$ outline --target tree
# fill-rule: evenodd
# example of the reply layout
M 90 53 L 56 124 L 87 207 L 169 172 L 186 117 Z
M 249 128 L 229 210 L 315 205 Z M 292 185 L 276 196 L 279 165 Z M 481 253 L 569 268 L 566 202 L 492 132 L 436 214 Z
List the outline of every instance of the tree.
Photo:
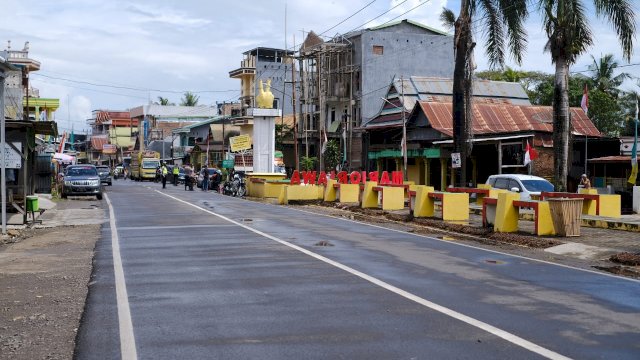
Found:
M 567 191 L 567 185 L 569 146 L 569 139 L 571 132 L 571 123 L 569 107 L 569 68 L 593 43 L 593 37 L 585 11 L 585 5 L 583 0 L 539 0 L 538 8 L 541 12 L 543 25 L 548 39 L 545 50 L 551 53 L 552 61 L 555 65 L 554 93 L 553 104 L 554 172 L 554 182 L 557 191 Z M 633 39 L 635 35 L 635 21 L 632 6 L 630 0 L 593 0 L 596 15 L 606 18 L 613 26 L 620 41 L 625 59 L 629 61 L 633 48 Z
M 339 142 L 334 139 L 330 139 L 326 144 L 326 149 L 324 155 L 324 161 L 326 169 L 331 170 L 335 169 L 337 165 L 341 164 L 342 160 L 342 153 Z
M 154 104 L 165 106 L 171 105 L 175 105 L 175 104 L 170 102 L 168 98 L 165 98 L 161 96 L 158 96 L 158 101 Z
M 508 47 L 513 58 L 517 63 L 521 63 L 523 52 L 526 46 L 526 34 L 523 24 L 528 14 L 527 9 L 527 0 L 485 0 L 481 1 L 469 0 L 461 0 L 460 12 L 457 18 L 451 10 L 443 9 L 440 18 L 446 27 L 454 29 L 454 49 L 455 59 L 452 94 L 453 131 L 454 151 L 460 153 L 462 162 L 460 172 L 456 172 L 455 182 L 457 186 L 466 186 L 466 164 L 470 149 L 469 141 L 471 125 L 471 105 L 473 84 L 472 79 L 474 67 L 473 60 L 473 52 L 475 45 L 472 32 L 473 18 L 476 13 L 480 13 L 476 21 L 481 22 L 481 27 L 486 29 L 487 43 L 486 51 L 491 67 L 504 66 L 505 58 L 505 48 Z
M 618 96 L 619 92 L 618 88 L 624 80 L 630 78 L 630 74 L 623 72 L 615 76 L 614 74 L 619 65 L 617 61 L 613 58 L 613 54 L 606 54 L 597 61 L 592 54 L 591 57 L 594 63 L 589 66 L 589 70 L 592 72 L 591 78 L 595 87 L 602 92 L 604 92 L 614 97 Z
M 180 105 L 185 106 L 197 106 L 199 98 L 199 96 L 198 96 L 193 93 L 189 91 L 188 91 L 186 92 L 185 92 L 181 101 Z
M 275 124 L 275 149 L 283 150 L 284 146 L 284 142 L 288 140 L 293 140 L 293 133 L 292 129 L 289 125 L 282 123 L 284 124 Z
M 300 165 L 304 171 L 312 171 L 315 167 L 315 163 L 318 159 L 315 157 L 310 157 L 304 156 L 301 158 Z
M 609 93 L 596 88 L 589 91 L 589 117 L 593 122 L 597 129 L 604 134 L 610 136 L 619 136 L 621 129 L 624 125 L 624 115 L 621 107 L 616 98 Z

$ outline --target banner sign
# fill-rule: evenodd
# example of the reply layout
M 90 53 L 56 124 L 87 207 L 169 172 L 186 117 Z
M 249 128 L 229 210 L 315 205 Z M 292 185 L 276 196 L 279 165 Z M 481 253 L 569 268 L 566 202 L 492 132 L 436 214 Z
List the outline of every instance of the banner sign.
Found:
M 251 149 L 252 143 L 251 137 L 248 135 L 241 135 L 229 138 L 231 151 L 236 152 Z

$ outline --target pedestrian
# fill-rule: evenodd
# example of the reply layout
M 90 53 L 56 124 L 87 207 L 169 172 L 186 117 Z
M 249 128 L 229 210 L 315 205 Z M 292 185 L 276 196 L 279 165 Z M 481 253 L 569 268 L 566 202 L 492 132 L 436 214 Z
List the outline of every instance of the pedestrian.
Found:
M 178 185 L 179 169 L 178 165 L 174 165 L 172 173 L 173 175 L 173 185 L 176 186 Z
M 581 179 L 579 185 L 579 187 L 587 189 L 589 189 L 591 188 L 591 184 L 589 179 L 586 174 L 582 174 Z
M 209 185 L 209 177 L 208 170 L 205 166 L 202 170 L 202 174 L 203 178 L 202 183 L 202 190 L 204 191 L 208 191 Z
M 160 170 L 161 170 L 162 181 L 163 189 L 167 188 L 166 187 L 166 184 L 168 172 L 168 170 L 165 164 L 163 163 Z

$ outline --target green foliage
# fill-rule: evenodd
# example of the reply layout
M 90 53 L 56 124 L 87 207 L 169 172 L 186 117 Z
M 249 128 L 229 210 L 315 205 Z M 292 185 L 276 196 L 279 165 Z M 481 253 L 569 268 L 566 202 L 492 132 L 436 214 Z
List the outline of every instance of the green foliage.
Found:
M 175 105 L 175 104 L 170 102 L 168 98 L 165 98 L 161 96 L 158 96 L 158 101 L 154 103 L 157 105 L 161 105 L 166 106 L 171 105 Z
M 598 89 L 594 89 L 589 92 L 589 117 L 594 123 L 597 128 L 604 134 L 610 136 L 619 136 L 625 118 L 622 115 L 622 108 L 616 99 L 608 93 Z
M 199 96 L 198 96 L 193 93 L 189 91 L 188 91 L 186 92 L 185 92 L 181 101 L 180 105 L 185 106 L 197 106 L 199 100 Z
M 594 87 L 615 97 L 617 97 L 620 91 L 618 88 L 624 80 L 631 77 L 629 73 L 622 72 L 617 75 L 614 75 L 617 71 L 619 65 L 617 61 L 613 58 L 613 54 L 607 54 L 596 60 L 593 55 L 591 55 L 593 62 L 589 67 Z
M 283 124 L 275 124 L 275 148 L 279 150 L 283 150 L 285 140 L 286 141 L 293 141 L 293 131 L 291 127 L 286 124 L 282 123 Z
M 336 168 L 337 165 L 341 163 L 342 157 L 342 153 L 339 142 L 334 139 L 332 139 L 327 142 L 325 151 L 324 156 L 324 161 L 327 169 L 331 170 Z
M 303 156 L 301 159 L 300 164 L 301 168 L 306 171 L 310 171 L 314 170 L 317 159 L 316 157 L 311 157 Z

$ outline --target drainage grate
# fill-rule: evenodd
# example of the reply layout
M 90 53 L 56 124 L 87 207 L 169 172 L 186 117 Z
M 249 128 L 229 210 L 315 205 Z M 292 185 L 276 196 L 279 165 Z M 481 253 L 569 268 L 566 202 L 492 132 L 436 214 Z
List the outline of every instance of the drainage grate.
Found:
M 247 218 L 243 218 L 238 220 L 241 222 L 249 222 L 253 221 L 253 219 Z
M 330 242 L 326 240 L 323 240 L 318 242 L 317 243 L 313 245 L 316 246 L 334 246 L 334 245 L 330 243 Z
M 504 262 L 499 260 L 495 260 L 489 259 L 484 261 L 486 262 L 486 263 L 499 265 L 504 264 L 506 263 Z

